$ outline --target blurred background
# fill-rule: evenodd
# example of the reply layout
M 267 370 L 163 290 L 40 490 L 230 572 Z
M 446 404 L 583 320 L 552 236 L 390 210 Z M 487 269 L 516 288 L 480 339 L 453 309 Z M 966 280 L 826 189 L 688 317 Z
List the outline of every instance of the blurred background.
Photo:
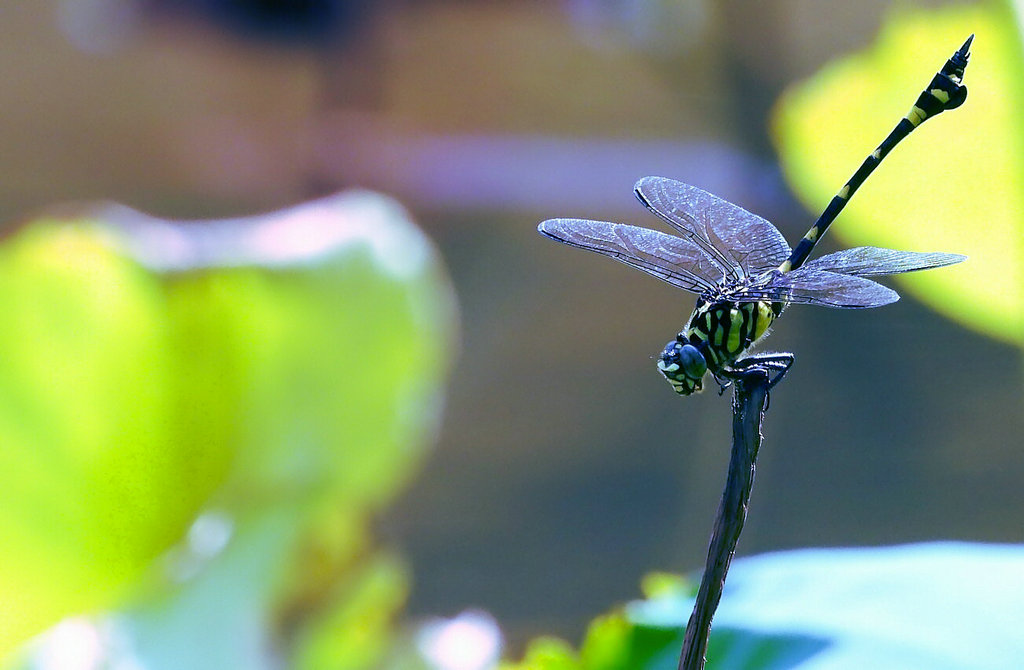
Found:
M 419 0 L 268 2 L 233 0 L 33 0 L 0 7 L 0 216 L 9 228 L 60 202 L 113 200 L 161 218 L 204 219 L 255 215 L 354 187 L 385 193 L 404 206 L 440 253 L 457 297 L 460 324 L 436 447 L 393 504 L 374 513 L 375 543 L 402 554 L 412 574 L 404 618 L 414 621 L 476 608 L 492 613 L 515 657 L 528 639 L 546 632 L 577 640 L 594 614 L 636 595 L 641 576 L 653 570 L 688 572 L 701 568 L 728 461 L 730 405 L 716 393 L 677 398 L 656 372 L 652 358 L 677 331 L 692 307 L 692 297 L 612 261 L 554 244 L 535 233 L 538 220 L 574 215 L 659 227 L 632 198 L 633 181 L 651 173 L 693 183 L 770 219 L 792 243 L 805 232 L 830 194 L 790 184 L 778 157 L 788 155 L 789 177 L 807 170 L 800 153 L 836 161 L 824 189 L 838 188 L 911 103 L 921 87 L 970 32 L 979 32 L 971 67 L 982 73 L 996 38 L 963 17 L 1011 15 L 1005 4 L 917 2 L 901 11 L 941 17 L 950 35 L 877 76 L 899 93 L 890 104 L 831 99 L 858 117 L 878 112 L 878 127 L 830 127 L 782 146 L 780 96 L 836 60 L 871 47 L 897 14 L 888 2 L 649 0 Z M 950 298 L 932 285 L 895 284 L 904 300 L 870 312 L 793 307 L 775 327 L 769 346 L 796 353 L 796 364 L 772 397 L 741 556 L 794 547 L 896 544 L 938 539 L 1024 543 L 1021 436 L 1024 429 L 1019 302 L 1001 298 L 984 310 L 996 327 L 958 315 L 966 299 L 988 291 L 972 272 L 994 272 L 1003 291 L 1019 291 L 1021 241 L 1016 185 L 958 183 L 988 161 L 983 148 L 950 148 L 979 96 L 910 137 L 939 172 L 887 164 L 864 187 L 898 195 L 840 219 L 821 246 L 825 252 L 851 244 L 887 244 L 864 219 L 906 235 L 902 248 L 972 253 L 970 263 L 948 273 L 962 294 Z M 946 194 L 917 216 L 899 214 L 897 201 L 921 186 Z M 945 208 L 969 217 L 979 199 L 1012 221 L 943 219 Z M 990 234 L 1004 251 L 999 258 L 978 257 L 973 240 Z M 1019 153 L 1020 143 L 975 122 L 973 130 Z M 965 80 L 975 96 L 985 76 L 969 69 Z

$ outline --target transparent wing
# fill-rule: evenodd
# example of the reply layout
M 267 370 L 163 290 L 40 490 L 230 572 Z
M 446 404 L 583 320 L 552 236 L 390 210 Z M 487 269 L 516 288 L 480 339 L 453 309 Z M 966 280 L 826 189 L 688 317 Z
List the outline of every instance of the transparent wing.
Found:
M 743 297 L 763 298 L 782 303 L 808 304 L 834 308 L 869 308 L 885 305 L 899 300 L 899 295 L 893 290 L 871 280 L 856 276 L 835 273 L 805 266 L 788 273 L 770 272 L 765 277 L 763 286 L 756 286 L 744 290 Z
M 537 229 L 541 234 L 569 245 L 603 254 L 654 276 L 675 286 L 698 294 L 713 288 L 723 279 L 722 271 L 708 259 L 702 250 L 688 240 L 645 228 L 613 223 L 576 219 L 551 219 L 541 223 Z
M 693 186 L 663 177 L 644 177 L 635 184 L 634 191 L 643 204 L 685 236 L 698 238 L 694 241 L 707 253 L 724 265 L 723 269 L 738 269 L 743 275 L 752 276 L 776 268 L 789 257 L 791 250 L 781 233 L 768 221 L 740 207 Z
M 934 252 L 927 253 L 903 251 L 866 246 L 847 249 L 820 257 L 807 263 L 804 267 L 855 276 L 875 276 L 902 273 L 946 266 L 964 261 L 968 257 L 958 254 Z

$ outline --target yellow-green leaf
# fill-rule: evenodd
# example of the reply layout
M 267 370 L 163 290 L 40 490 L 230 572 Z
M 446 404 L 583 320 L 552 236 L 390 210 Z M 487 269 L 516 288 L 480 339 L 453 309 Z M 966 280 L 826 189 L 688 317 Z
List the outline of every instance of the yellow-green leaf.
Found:
M 154 667 L 200 667 L 180 660 L 189 636 L 223 644 L 215 650 L 203 645 L 210 668 L 245 647 L 231 631 L 240 621 L 273 620 L 274 610 L 308 597 L 309 609 L 321 611 L 325 584 L 345 584 L 367 543 L 368 515 L 393 495 L 419 462 L 436 429 L 454 322 L 453 297 L 437 256 L 427 240 L 391 200 L 368 193 L 352 193 L 256 218 L 180 225 L 117 210 L 77 219 L 40 222 L 16 232 L 0 248 L 0 547 L 0 658 L 61 616 L 100 611 L 135 595 L 140 637 L 137 650 Z M 198 512 L 213 505 L 224 526 L 267 531 L 235 533 L 219 555 L 188 554 L 189 571 L 206 570 L 186 584 L 155 578 L 131 592 L 141 575 L 160 575 L 152 561 L 181 539 Z M 405 590 L 375 589 L 360 602 L 368 617 L 389 616 Z M 156 634 L 145 622 L 176 621 Z M 276 633 L 269 624 L 258 633 L 271 640 Z M 380 612 L 375 612 L 371 596 L 382 593 Z M 332 591 L 336 612 L 347 605 Z M 208 617 L 193 616 L 198 602 Z
M 991 2 L 934 11 L 903 11 L 892 14 L 875 44 L 868 50 L 824 67 L 816 76 L 785 93 L 773 123 L 783 166 L 795 190 L 810 210 L 819 211 L 909 108 L 934 73 L 971 33 L 976 34 L 964 80 L 969 92 L 964 105 L 926 122 L 892 152 L 851 201 L 830 232 L 847 245 L 865 244 L 911 250 L 960 252 L 971 257 L 962 265 L 899 277 L 902 292 L 911 294 L 944 314 L 986 334 L 1024 345 L 1024 135 L 1020 111 L 1024 102 L 1024 63 L 1014 17 Z
M 172 441 L 172 400 L 167 386 L 173 369 L 157 279 L 101 243 L 95 228 L 43 222 L 21 231 L 0 250 L 0 464 L 0 656 L 9 652 L 14 644 L 66 614 L 112 605 L 123 585 L 137 577 L 153 557 L 176 541 L 211 489 L 209 480 L 194 476 L 222 458 L 221 446 L 214 444 L 196 458 L 186 463 Z

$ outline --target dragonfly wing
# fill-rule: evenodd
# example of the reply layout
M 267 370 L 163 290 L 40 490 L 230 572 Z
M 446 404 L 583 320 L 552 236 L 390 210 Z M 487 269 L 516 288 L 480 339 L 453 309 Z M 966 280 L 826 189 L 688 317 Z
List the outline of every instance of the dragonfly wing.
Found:
M 541 234 L 569 245 L 605 255 L 652 275 L 677 287 L 698 294 L 714 288 L 723 279 L 722 271 L 710 261 L 702 250 L 689 240 L 645 228 L 614 223 L 575 219 L 551 219 L 541 223 L 537 229 Z
M 644 205 L 684 235 L 695 236 L 701 240 L 700 245 L 710 244 L 728 259 L 730 265 L 740 267 L 746 275 L 754 275 L 777 267 L 788 258 L 791 252 L 789 245 L 775 226 L 768 221 L 738 206 L 691 185 L 661 177 L 644 177 L 635 184 L 634 191 Z
M 847 249 L 823 256 L 807 263 L 804 267 L 828 271 L 853 276 L 875 276 L 902 273 L 946 266 L 964 261 L 967 257 L 959 254 L 932 252 L 928 253 L 904 251 L 865 246 Z
M 804 266 L 797 270 L 787 273 L 772 272 L 764 287 L 754 287 L 744 294 L 783 303 L 808 304 L 834 308 L 868 308 L 881 306 L 899 300 L 899 295 L 894 290 L 868 279 Z

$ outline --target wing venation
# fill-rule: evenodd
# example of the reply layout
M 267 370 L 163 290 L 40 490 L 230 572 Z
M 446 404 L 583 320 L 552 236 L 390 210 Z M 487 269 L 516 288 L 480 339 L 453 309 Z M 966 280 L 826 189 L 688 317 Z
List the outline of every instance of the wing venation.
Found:
M 862 246 L 843 250 L 823 256 L 806 263 L 804 267 L 852 276 L 876 276 L 903 273 L 941 267 L 959 263 L 967 259 L 965 255 L 937 252 L 913 252 L 866 246 Z
M 756 299 L 763 299 L 790 304 L 808 304 L 833 308 L 851 309 L 877 307 L 897 301 L 900 297 L 894 290 L 863 277 L 835 273 L 805 266 L 788 273 L 772 272 L 766 275 L 762 286 L 751 287 L 745 294 Z
M 579 219 L 551 219 L 541 223 L 538 228 L 540 233 L 563 243 L 607 256 L 645 272 L 677 287 L 698 294 L 708 290 L 715 290 L 723 278 L 721 269 L 711 262 L 700 248 L 689 240 L 650 229 L 623 224 Z
M 777 267 L 789 257 L 791 249 L 785 239 L 775 226 L 765 219 L 699 188 L 667 178 L 650 176 L 640 179 L 633 188 L 638 199 L 650 210 L 687 237 L 693 236 L 701 249 L 717 260 L 724 270 L 747 276 L 753 276 Z

